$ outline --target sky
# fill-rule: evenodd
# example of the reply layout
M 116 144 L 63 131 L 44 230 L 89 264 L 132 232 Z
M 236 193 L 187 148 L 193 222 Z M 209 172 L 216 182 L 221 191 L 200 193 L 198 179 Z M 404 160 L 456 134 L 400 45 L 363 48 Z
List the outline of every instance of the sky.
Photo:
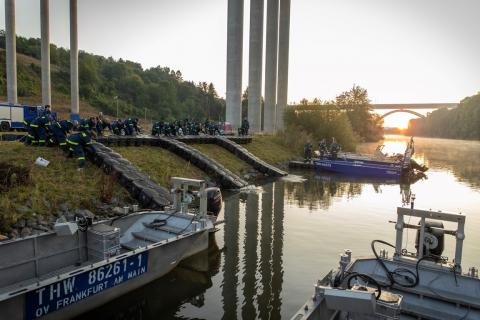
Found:
M 480 33 L 480 0 L 292 0 L 291 13 L 289 81 L 288 102 L 297 102 L 304 98 L 334 99 L 336 95 L 351 88 L 355 84 L 366 88 L 373 103 L 402 103 L 455 102 L 480 91 Z M 81 50 L 105 56 L 126 59 L 141 63 L 145 69 L 159 65 L 181 70 L 185 80 L 213 82 L 221 96 L 225 96 L 226 66 L 227 0 L 78 0 L 79 46 Z M 29 37 L 40 37 L 39 0 L 16 0 L 17 34 Z M 69 48 L 69 19 L 68 0 L 50 0 L 51 42 Z M 245 1 L 243 87 L 248 83 L 249 0 Z M 5 29 L 4 1 L 0 5 L 0 28 Z

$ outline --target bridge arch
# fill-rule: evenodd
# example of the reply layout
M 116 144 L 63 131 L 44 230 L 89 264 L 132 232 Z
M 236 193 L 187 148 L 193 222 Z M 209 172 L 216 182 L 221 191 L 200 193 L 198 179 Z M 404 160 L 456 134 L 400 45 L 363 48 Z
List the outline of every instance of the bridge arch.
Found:
M 381 120 L 382 119 L 392 114 L 396 113 L 400 113 L 400 112 L 404 113 L 408 113 L 416 116 L 420 118 L 426 118 L 425 116 L 415 111 L 406 109 L 397 109 L 388 112 L 381 116 Z

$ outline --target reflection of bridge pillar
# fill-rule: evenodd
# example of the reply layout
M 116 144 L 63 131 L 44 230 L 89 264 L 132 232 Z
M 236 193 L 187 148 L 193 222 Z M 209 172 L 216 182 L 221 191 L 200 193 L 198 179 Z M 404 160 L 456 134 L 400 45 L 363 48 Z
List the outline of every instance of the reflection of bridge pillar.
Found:
M 282 259 L 283 255 L 283 238 L 284 234 L 283 230 L 284 214 L 284 182 L 275 181 L 274 202 L 274 213 L 273 232 L 274 230 L 273 241 L 272 266 L 273 271 L 272 284 L 272 292 L 273 292 L 271 305 L 272 309 L 270 319 L 281 319 L 281 295 L 283 280 L 283 263 Z
M 222 293 L 223 301 L 224 319 L 237 319 L 237 291 L 239 263 L 239 232 L 239 195 L 237 194 L 225 199 L 225 216 L 224 241 L 226 249 L 224 266 L 223 267 L 223 278 Z
M 273 191 L 273 184 L 271 183 L 264 186 L 264 193 L 262 193 L 262 208 L 261 225 L 260 248 L 260 270 L 262 289 L 262 294 L 258 297 L 259 317 L 261 319 L 269 319 L 271 310 L 270 306 L 272 290 L 271 286 L 272 274 L 271 262 L 272 252 L 272 213 Z
M 256 293 L 256 277 L 257 255 L 258 218 L 258 199 L 259 195 L 255 193 L 248 194 L 246 209 L 245 233 L 244 248 L 244 272 L 243 276 L 244 290 L 243 289 L 244 297 L 244 303 L 242 309 L 242 319 L 256 319 L 256 311 L 254 303 L 254 297 Z

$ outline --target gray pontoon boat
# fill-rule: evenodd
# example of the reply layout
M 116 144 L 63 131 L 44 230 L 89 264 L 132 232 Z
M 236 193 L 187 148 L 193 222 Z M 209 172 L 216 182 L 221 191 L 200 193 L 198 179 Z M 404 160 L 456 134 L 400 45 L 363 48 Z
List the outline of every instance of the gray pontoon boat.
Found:
M 209 217 L 207 195 L 213 190 L 208 190 L 204 181 L 179 178 L 173 178 L 173 208 L 163 211 L 151 211 L 137 212 L 89 225 L 88 221 L 83 218 L 76 222 L 68 222 L 60 223 L 55 226 L 57 232 L 52 232 L 16 240 L 0 243 L 0 319 L 68 319 L 99 306 L 132 290 L 140 287 L 168 273 L 182 260 L 208 248 L 210 234 L 214 229 L 214 223 Z M 190 208 L 195 198 L 199 198 L 199 208 Z M 218 204 L 218 195 L 214 200 Z
M 396 244 L 392 245 L 384 241 L 376 240 L 372 242 L 373 257 L 352 259 L 351 250 L 347 250 L 341 255 L 339 268 L 328 273 L 323 279 L 318 281 L 313 295 L 291 319 L 297 320 L 323 320 L 410 319 L 469 320 L 480 319 L 480 281 L 478 277 L 478 269 L 474 267 L 469 268 L 467 273 L 462 273 L 462 248 L 464 237 L 465 215 L 414 209 L 412 204 L 412 208 L 397 208 L 396 235 Z M 402 248 L 403 232 L 405 228 L 417 229 L 416 252 L 411 253 Z M 444 238 L 447 234 L 456 238 L 455 258 L 452 262 L 442 256 L 444 245 Z M 404 216 L 420 218 L 419 225 L 405 223 Z M 382 249 L 377 253 L 377 245 L 395 248 L 393 256 L 389 259 L 387 249 Z M 456 223 L 458 227 L 454 230 L 445 230 L 442 222 Z

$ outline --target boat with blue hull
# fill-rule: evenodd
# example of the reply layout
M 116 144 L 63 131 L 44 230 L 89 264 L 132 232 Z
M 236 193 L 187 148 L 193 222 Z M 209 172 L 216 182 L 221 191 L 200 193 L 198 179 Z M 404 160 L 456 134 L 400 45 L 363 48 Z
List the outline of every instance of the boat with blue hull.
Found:
M 316 168 L 319 169 L 341 173 L 350 175 L 365 176 L 380 177 L 400 179 L 403 171 L 403 167 L 401 164 L 389 163 L 374 163 L 366 161 L 347 159 L 317 159 L 313 161 Z
M 412 159 L 414 152 L 414 142 L 412 138 L 408 144 L 403 155 L 397 155 L 393 157 L 387 157 L 381 152 L 381 148 L 377 148 L 377 152 L 375 156 L 370 157 L 365 155 L 347 154 L 346 153 L 342 156 L 332 155 L 313 160 L 315 168 L 323 170 L 351 175 L 398 179 L 411 176 L 416 171 L 425 172 L 428 168 L 417 163 Z

